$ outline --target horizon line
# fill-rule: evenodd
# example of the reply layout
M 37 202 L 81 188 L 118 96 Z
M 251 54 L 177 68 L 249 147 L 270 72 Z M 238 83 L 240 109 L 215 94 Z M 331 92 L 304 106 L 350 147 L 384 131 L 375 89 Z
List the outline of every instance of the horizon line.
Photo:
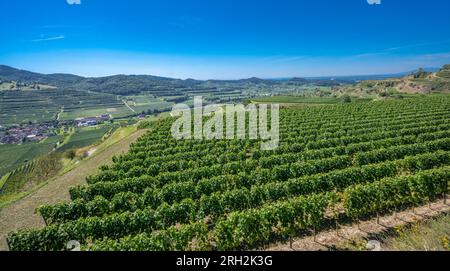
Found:
M 0 64 L 0 66 L 8 67 L 16 70 L 35 73 L 45 75 L 49 75 L 62 74 L 76 76 L 86 78 L 99 78 L 119 76 L 150 76 L 184 81 L 188 80 L 203 81 L 235 81 L 252 79 L 271 80 L 287 80 L 296 78 L 311 79 L 336 78 L 375 76 L 403 75 L 419 70 L 419 69 L 432 70 L 440 69 L 442 67 L 419 67 L 413 70 L 398 72 L 377 73 L 359 74 L 335 75 L 327 75 L 305 76 L 297 76 L 275 77 L 262 77 L 254 76 L 237 78 L 219 79 L 210 78 L 208 79 L 197 79 L 193 77 L 189 77 L 181 78 L 164 76 L 153 74 L 123 73 L 119 73 L 99 76 L 83 75 L 75 73 L 67 72 L 61 72 L 45 73 L 29 69 L 20 68 L 16 66 L 12 66 L 4 64 Z

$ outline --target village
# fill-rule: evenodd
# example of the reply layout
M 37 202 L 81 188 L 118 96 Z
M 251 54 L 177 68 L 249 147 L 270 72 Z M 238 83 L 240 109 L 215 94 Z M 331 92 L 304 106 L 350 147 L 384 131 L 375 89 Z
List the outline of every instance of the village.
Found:
M 79 118 L 75 120 L 77 126 L 80 127 L 90 127 L 95 126 L 106 121 L 108 121 L 111 119 L 111 115 L 107 114 L 102 115 L 94 117 L 80 118 Z
M 38 124 L 32 124 L 18 125 L 14 125 L 8 128 L 0 128 L 0 144 L 21 144 L 25 142 L 39 142 L 49 137 L 54 136 L 54 133 L 50 131 L 54 128 L 54 123 L 42 123 Z
M 54 121 L 50 122 L 36 123 L 16 124 L 9 127 L 2 127 L 0 124 L 0 144 L 14 144 L 18 145 L 27 142 L 40 142 L 48 138 L 56 135 L 55 130 L 61 128 L 66 127 L 93 127 L 105 122 L 111 120 L 111 116 L 107 114 L 100 116 L 76 119 L 75 121 Z

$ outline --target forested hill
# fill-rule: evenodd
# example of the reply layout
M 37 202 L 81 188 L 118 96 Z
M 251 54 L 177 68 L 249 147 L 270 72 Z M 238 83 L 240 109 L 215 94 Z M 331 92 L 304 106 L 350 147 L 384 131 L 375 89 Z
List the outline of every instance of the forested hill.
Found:
M 131 95 L 140 93 L 144 91 L 156 93 L 162 92 L 178 92 L 183 89 L 206 90 L 213 88 L 239 88 L 251 86 L 271 86 L 280 84 L 295 85 L 305 85 L 310 84 L 320 86 L 335 86 L 348 82 L 341 80 L 313 79 L 296 78 L 280 80 L 273 80 L 256 78 L 252 78 L 237 80 L 209 80 L 205 81 L 190 79 L 185 80 L 147 75 L 117 75 L 104 77 L 90 78 L 67 74 L 42 74 L 13 68 L 8 66 L 0 65 L 0 81 L 11 81 L 29 84 L 40 84 L 53 86 L 64 89 L 71 89 L 84 90 L 121 95 Z
M 8 66 L 0 65 L 0 80 L 5 81 L 12 81 L 26 83 L 33 83 L 49 85 L 65 89 L 69 88 L 124 95 L 138 93 L 142 91 L 149 91 L 156 87 L 183 88 L 202 83 L 193 79 L 183 80 L 146 75 L 118 75 L 105 77 L 89 78 L 68 74 L 45 74 L 37 73 L 16 69 Z
M 32 83 L 45 84 L 57 86 L 69 85 L 70 84 L 75 84 L 83 80 L 83 77 L 78 76 L 69 74 L 52 74 L 48 75 L 22 70 L 17 69 L 4 65 L 0 65 L 0 80 L 5 81 L 12 81 L 26 83 Z
M 85 77 L 69 74 L 42 74 L 13 68 L 8 66 L 0 65 L 0 81 L 11 81 L 29 84 L 38 84 L 52 86 L 63 89 L 70 89 L 83 90 L 120 95 L 132 95 L 144 92 L 153 93 L 157 95 L 161 93 L 178 93 L 196 91 L 227 89 L 240 89 L 255 86 L 272 86 L 276 85 L 297 86 L 312 85 L 317 86 L 336 87 L 335 92 L 378 92 L 384 92 L 390 90 L 409 93 L 428 93 L 440 91 L 448 91 L 450 87 L 450 65 L 446 65 L 436 72 L 431 72 L 421 69 L 404 77 L 380 80 L 367 80 L 357 83 L 358 80 L 331 78 L 295 78 L 274 80 L 255 78 L 236 80 L 210 80 L 206 81 L 190 79 L 185 80 L 147 75 L 117 75 L 97 78 Z

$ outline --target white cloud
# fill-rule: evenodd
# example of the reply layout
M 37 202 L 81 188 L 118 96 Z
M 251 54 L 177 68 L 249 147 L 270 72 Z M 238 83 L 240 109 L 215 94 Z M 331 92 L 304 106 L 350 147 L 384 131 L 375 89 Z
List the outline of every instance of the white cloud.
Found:
M 370 5 L 376 5 L 374 4 L 379 5 L 381 4 L 381 0 L 367 0 L 367 3 Z
M 80 5 L 81 4 L 81 0 L 66 0 L 69 5 Z
M 60 40 L 65 38 L 65 36 L 61 35 L 59 36 L 44 38 L 43 38 L 32 40 L 30 41 L 34 42 L 40 42 L 47 41 Z
M 412 44 L 394 47 L 388 48 L 381 50 L 378 51 L 359 54 L 352 56 L 352 57 L 356 58 L 369 57 L 392 54 L 396 52 L 403 51 L 407 49 L 410 49 L 428 47 L 438 45 L 449 44 L 450 40 L 444 40 L 442 41 L 432 42 L 416 44 Z

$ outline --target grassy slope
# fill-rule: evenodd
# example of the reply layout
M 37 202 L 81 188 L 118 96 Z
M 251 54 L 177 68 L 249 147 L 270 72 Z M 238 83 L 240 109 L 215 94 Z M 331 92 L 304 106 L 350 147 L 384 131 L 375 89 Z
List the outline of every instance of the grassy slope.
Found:
M 398 235 L 399 236 L 391 238 L 385 240 L 384 245 L 386 250 L 405 251 L 450 251 L 450 214 L 438 219 L 425 222 L 419 223 L 408 229 L 397 229 Z

